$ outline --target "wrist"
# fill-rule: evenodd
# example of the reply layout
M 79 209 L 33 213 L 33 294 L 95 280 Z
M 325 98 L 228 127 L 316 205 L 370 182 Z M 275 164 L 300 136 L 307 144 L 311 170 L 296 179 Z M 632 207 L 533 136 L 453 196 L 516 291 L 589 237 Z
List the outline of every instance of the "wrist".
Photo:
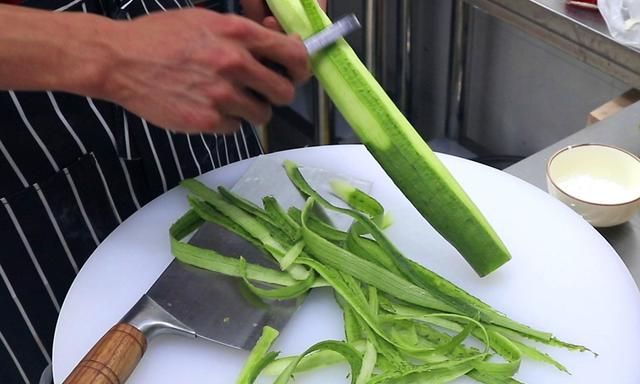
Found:
M 82 20 L 91 24 L 91 27 L 84 26 L 74 33 L 75 36 L 83 36 L 74 38 L 66 48 L 66 62 L 68 77 L 62 77 L 61 86 L 62 90 L 83 95 L 110 100 L 113 99 L 113 90 L 109 85 L 111 77 L 117 66 L 120 54 L 117 38 L 121 23 L 101 16 L 94 16 L 89 20 Z

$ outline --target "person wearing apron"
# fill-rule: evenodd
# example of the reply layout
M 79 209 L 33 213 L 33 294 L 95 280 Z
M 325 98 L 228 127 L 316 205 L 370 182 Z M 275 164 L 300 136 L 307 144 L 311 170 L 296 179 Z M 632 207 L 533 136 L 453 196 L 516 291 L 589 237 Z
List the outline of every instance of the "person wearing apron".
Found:
M 81 92 L 23 91 L 6 90 L 16 87 L 6 87 L 0 93 L 0 283 L 0 383 L 35 383 L 48 381 L 41 377 L 51 363 L 51 351 L 56 320 L 66 294 L 77 272 L 96 247 L 125 219 L 152 199 L 175 186 L 182 180 L 263 153 L 253 125 L 243 120 L 261 122 L 268 119 L 267 102 L 279 98 L 269 89 L 258 89 L 270 93 L 260 97 L 263 110 L 235 111 L 237 117 L 209 120 L 172 110 L 170 101 L 164 110 L 143 102 L 122 103 L 103 100 L 100 96 Z M 185 10 L 193 6 L 192 0 L 0 0 L 5 3 L 56 11 L 91 13 L 131 23 L 147 20 L 150 29 L 142 32 L 161 34 L 174 39 L 176 29 L 153 28 L 152 18 L 170 15 L 155 12 L 184 8 L 172 15 L 189 28 L 188 17 L 203 17 L 202 11 Z M 247 16 L 264 21 L 265 26 L 278 29 L 274 19 L 266 15 L 264 6 L 259 0 L 245 0 Z M 239 11 L 237 2 L 221 0 L 207 3 L 218 12 Z M 295 81 L 303 81 L 308 64 L 306 56 L 299 59 L 298 70 L 287 67 Z M 288 102 L 292 95 L 280 96 L 280 104 Z M 172 76 L 171 72 L 151 75 Z M 202 101 L 193 98 L 193 106 Z M 147 94 L 150 101 L 157 95 Z

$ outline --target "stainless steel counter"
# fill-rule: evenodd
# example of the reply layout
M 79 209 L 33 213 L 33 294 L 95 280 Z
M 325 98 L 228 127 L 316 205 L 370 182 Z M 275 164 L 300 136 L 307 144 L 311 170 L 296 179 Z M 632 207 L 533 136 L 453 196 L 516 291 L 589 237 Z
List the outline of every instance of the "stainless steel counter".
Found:
M 589 126 L 535 154 L 505 169 L 506 172 L 516 176 L 546 191 L 546 180 L 545 172 L 547 159 L 558 150 L 569 145 L 585 143 L 602 143 L 617 146 L 628 150 L 635 154 L 640 156 L 640 101 L 613 116 L 596 124 Z M 630 222 L 612 228 L 600 229 L 599 231 L 618 253 L 630 271 L 636 282 L 640 287 L 640 214 L 636 214 Z
M 451 47 L 451 69 L 449 87 L 446 133 L 447 138 L 457 140 L 466 137 L 466 115 L 465 105 L 470 97 L 465 90 L 468 81 L 470 60 L 468 56 L 471 28 L 474 18 L 471 9 L 476 8 L 523 31 L 534 38 L 563 51 L 578 60 L 625 83 L 629 88 L 633 87 L 640 88 L 640 51 L 621 44 L 612 38 L 600 13 L 566 5 L 566 0 L 455 0 Z
M 598 12 L 576 8 L 565 4 L 565 0 L 463 0 L 468 3 L 481 9 L 496 17 L 505 21 L 569 53 L 578 59 L 620 79 L 631 86 L 640 87 L 640 51 L 630 48 L 619 43 L 612 38 L 603 19 Z

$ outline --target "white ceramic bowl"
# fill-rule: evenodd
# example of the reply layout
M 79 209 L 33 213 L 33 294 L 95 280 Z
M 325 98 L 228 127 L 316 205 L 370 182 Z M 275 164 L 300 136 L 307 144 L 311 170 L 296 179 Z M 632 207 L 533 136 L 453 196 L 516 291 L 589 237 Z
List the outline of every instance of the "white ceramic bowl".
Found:
M 547 166 L 547 185 L 549 193 L 572 208 L 595 227 L 607 227 L 621 224 L 629 220 L 640 208 L 640 158 L 622 149 L 602 144 L 583 144 L 564 148 L 553 155 L 550 159 Z

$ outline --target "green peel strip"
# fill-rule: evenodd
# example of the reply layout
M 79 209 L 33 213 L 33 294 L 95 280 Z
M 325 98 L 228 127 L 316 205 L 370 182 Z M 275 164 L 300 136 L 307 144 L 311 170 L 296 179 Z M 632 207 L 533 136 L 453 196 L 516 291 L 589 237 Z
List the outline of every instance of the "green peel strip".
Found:
M 268 352 L 272 345 L 279 335 L 278 331 L 268 326 L 264 326 L 262 334 L 249 356 L 245 365 L 236 382 L 236 384 L 253 384 L 262 370 L 269 364 L 274 361 L 278 354 L 274 352 Z
M 287 212 L 271 197 L 265 197 L 262 208 L 223 188 L 216 192 L 196 181 L 188 180 L 183 183 L 194 195 L 188 198 L 192 208 L 170 228 L 172 250 L 177 259 L 199 267 L 242 278 L 249 289 L 259 297 L 278 300 L 296 298 L 319 286 L 332 286 L 344 315 L 346 342 L 329 341 L 316 344 L 301 355 L 277 359 L 277 353 L 268 351 L 277 334 L 267 330 L 252 353 L 237 383 L 250 384 L 262 373 L 276 375 L 275 384 L 288 384 L 294 373 L 343 362 L 351 365 L 351 384 L 402 383 L 447 383 L 465 374 L 480 383 L 517 384 L 513 376 L 518 370 L 524 356 L 552 365 L 566 373 L 566 368 L 549 356 L 524 343 L 527 338 L 547 344 L 584 351 L 584 347 L 559 341 L 546 332 L 540 332 L 513 321 L 441 277 L 403 256 L 386 237 L 373 216 L 385 211 L 374 207 L 363 192 L 351 209 L 335 207 L 321 197 L 309 186 L 293 163 L 286 163 L 286 170 L 294 184 L 309 197 L 303 210 L 291 209 Z M 271 269 L 190 245 L 181 241 L 206 221 L 215 222 L 238 234 L 275 258 L 286 272 Z M 356 221 L 348 233 L 339 231 L 316 217 L 315 204 L 353 217 Z M 483 344 L 484 350 L 469 347 L 464 343 L 472 337 Z

